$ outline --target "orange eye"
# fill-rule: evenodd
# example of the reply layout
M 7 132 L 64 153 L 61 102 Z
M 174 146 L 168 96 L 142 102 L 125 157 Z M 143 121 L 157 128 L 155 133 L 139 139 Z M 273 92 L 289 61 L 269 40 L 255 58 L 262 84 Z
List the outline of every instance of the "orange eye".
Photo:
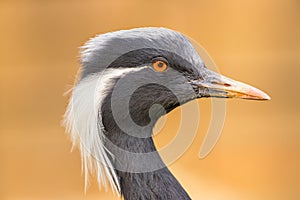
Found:
M 165 71 L 167 68 L 167 63 L 161 60 L 158 60 L 153 63 L 153 67 L 156 71 L 161 72 Z

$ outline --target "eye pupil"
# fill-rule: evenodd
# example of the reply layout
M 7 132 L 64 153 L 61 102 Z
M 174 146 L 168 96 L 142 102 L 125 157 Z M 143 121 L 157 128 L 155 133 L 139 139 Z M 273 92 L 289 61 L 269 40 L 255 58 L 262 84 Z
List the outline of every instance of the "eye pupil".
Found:
M 164 66 L 164 63 L 160 61 L 161 62 L 158 62 L 157 66 L 161 68 Z

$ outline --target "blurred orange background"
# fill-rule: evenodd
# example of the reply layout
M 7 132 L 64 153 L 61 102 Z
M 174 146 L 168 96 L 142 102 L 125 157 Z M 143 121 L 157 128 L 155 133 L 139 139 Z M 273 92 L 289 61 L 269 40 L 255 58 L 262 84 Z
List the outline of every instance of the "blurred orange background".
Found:
M 283 199 L 296 200 L 300 199 L 300 83 L 300 2 L 296 0 L 270 0 L 184 1 L 171 0 L 162 1 L 130 0 L 94 1 L 90 0 L 82 1 L 32 0 L 14 1 L 1 0 L 0 5 L 0 53 L 1 57 L 0 80 L 0 200 L 27 199 L 118 199 L 111 191 L 99 190 L 96 182 L 93 178 L 85 196 L 84 191 L 84 179 L 81 175 L 81 164 L 79 151 L 70 152 L 71 143 L 60 124 L 68 99 L 62 95 L 72 85 L 79 66 L 78 59 L 78 48 L 88 39 L 97 34 L 115 30 L 149 26 L 163 26 L 182 32 L 198 41 L 210 54 L 223 74 L 241 81 L 252 84 L 271 95 L 272 101 L 262 102 L 239 100 L 227 100 L 227 115 L 221 138 L 209 156 L 201 160 L 197 156 L 210 121 L 210 99 L 197 100 L 201 108 L 201 119 L 197 136 L 188 151 L 178 160 L 169 167 L 189 193 L 193 199 L 204 199 L 233 200 L 248 199 L 255 200 L 266 199 L 279 200 Z M 162 146 L 170 140 L 180 113 L 177 109 L 167 115 L 167 124 L 155 139 L 158 146 Z

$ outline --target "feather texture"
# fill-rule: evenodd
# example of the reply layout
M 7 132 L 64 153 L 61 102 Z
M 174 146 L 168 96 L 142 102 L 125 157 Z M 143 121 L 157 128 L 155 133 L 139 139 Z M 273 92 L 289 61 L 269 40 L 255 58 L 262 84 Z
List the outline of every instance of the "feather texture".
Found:
M 78 145 L 80 149 L 82 160 L 82 167 L 85 177 L 85 190 L 88 184 L 88 178 L 90 174 L 95 173 L 97 174 L 97 178 L 99 185 L 103 185 L 107 191 L 108 184 L 118 193 L 120 193 L 120 186 L 118 178 L 110 159 L 113 155 L 105 148 L 103 141 L 104 136 L 101 115 L 98 115 L 99 108 L 101 108 L 102 102 L 106 95 L 108 90 L 112 87 L 111 81 L 115 78 L 119 78 L 131 72 L 140 70 L 144 68 L 120 68 L 116 69 L 112 68 L 97 74 L 94 74 L 82 80 L 73 88 L 71 97 L 65 114 L 63 123 L 68 133 L 70 133 L 71 139 L 73 144 L 73 148 Z

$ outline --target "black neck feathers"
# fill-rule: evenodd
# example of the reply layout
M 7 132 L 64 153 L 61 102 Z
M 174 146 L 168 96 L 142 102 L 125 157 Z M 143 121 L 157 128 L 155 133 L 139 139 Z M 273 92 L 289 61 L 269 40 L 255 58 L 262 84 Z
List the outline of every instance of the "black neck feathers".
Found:
M 126 133 L 119 127 L 114 119 L 111 109 L 111 95 L 109 94 L 104 100 L 100 113 L 101 114 L 102 122 L 105 129 L 105 145 L 110 152 L 114 155 L 113 161 L 119 180 L 121 189 L 121 193 L 125 200 L 161 200 L 176 199 L 185 200 L 190 199 L 187 193 L 165 165 L 156 150 L 152 137 L 152 130 L 154 123 L 148 121 L 150 120 L 148 114 L 143 116 L 143 111 L 139 112 L 139 116 L 135 116 L 138 112 L 131 112 L 132 117 L 140 126 L 150 124 L 149 128 L 142 129 L 140 138 L 135 135 L 131 135 Z M 131 153 L 138 156 L 131 157 Z M 137 105 L 131 105 L 136 109 Z M 150 154 L 152 155 L 148 158 L 146 157 Z

